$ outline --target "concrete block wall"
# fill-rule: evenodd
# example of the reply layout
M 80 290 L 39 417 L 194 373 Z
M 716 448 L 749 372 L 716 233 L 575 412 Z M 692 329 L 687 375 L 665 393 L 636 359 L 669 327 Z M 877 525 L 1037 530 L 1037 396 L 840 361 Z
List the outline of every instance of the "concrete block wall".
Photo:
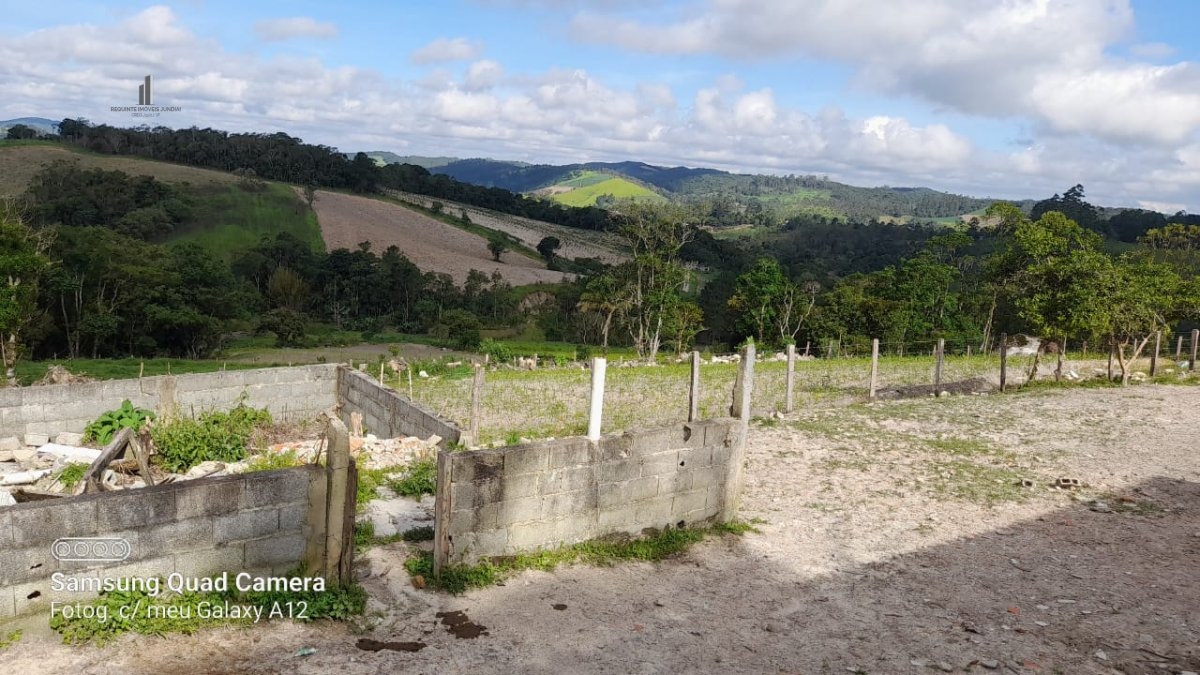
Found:
M 268 409 L 276 419 L 297 419 L 314 416 L 337 403 L 337 367 L 334 363 L 308 366 L 243 370 L 173 376 L 159 376 L 122 380 L 110 380 L 79 384 L 0 388 L 0 436 L 23 436 L 28 433 L 54 434 L 61 431 L 81 432 L 88 423 L 104 412 L 119 406 L 127 398 L 136 406 L 156 410 L 165 402 L 173 401 L 181 414 L 190 415 L 216 409 L 226 410 L 234 406 L 244 396 L 247 405 Z
M 724 419 L 692 423 L 681 426 L 603 437 L 597 442 L 576 438 L 539 442 L 502 449 L 449 453 L 449 480 L 439 480 L 435 541 L 447 541 L 446 563 L 472 563 L 481 559 L 583 541 L 617 533 L 641 534 L 644 530 L 711 522 L 721 516 L 726 482 L 738 421 Z
M 359 371 L 342 366 L 338 369 L 338 387 L 337 391 L 342 419 L 348 424 L 350 412 L 361 412 L 367 432 L 382 438 L 390 438 L 400 436 L 414 436 L 425 438 L 436 435 L 443 439 L 442 445 L 459 441 L 463 431 L 452 422 L 441 419 L 431 410 L 418 402 L 409 400 L 390 388 L 381 385 L 379 381 Z
M 114 578 L 162 576 L 177 572 L 192 578 L 227 572 L 283 573 L 303 563 L 312 570 L 323 557 L 327 482 L 324 467 L 311 466 L 196 480 L 147 488 L 25 503 L 0 509 L 0 619 L 36 612 L 48 613 L 51 602 L 87 601 L 92 595 L 52 590 L 51 577 L 56 572 L 77 576 Z M 54 541 L 67 537 L 120 537 L 129 543 L 130 555 L 123 561 L 111 563 L 60 562 L 51 554 Z

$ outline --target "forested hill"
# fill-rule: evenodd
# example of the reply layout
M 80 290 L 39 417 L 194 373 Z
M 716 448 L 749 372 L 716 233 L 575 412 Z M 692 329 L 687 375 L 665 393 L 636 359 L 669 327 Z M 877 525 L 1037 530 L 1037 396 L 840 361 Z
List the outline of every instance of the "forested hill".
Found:
M 807 214 L 860 221 L 875 219 L 910 219 L 931 220 L 953 218 L 979 211 L 994 201 L 947 193 L 925 188 L 903 187 L 856 187 L 815 175 L 783 176 L 731 173 L 709 168 L 663 167 L 633 161 L 613 163 L 598 162 L 563 165 L 535 165 L 486 159 L 465 159 L 430 168 L 430 170 L 468 183 L 520 192 L 530 192 L 559 184 L 582 172 L 595 171 L 626 177 L 653 187 L 673 201 L 712 206 L 718 221 L 729 220 L 722 224 L 777 224 L 793 216 Z

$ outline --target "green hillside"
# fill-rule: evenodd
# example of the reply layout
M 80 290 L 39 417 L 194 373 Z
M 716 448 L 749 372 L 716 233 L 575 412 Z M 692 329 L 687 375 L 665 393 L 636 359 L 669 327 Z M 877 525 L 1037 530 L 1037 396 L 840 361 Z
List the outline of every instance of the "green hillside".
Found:
M 260 192 L 250 192 L 235 186 L 196 188 L 189 192 L 195 197 L 192 218 L 167 239 L 171 242 L 179 241 L 196 243 L 216 257 L 230 259 L 233 253 L 253 247 L 264 237 L 274 238 L 277 234 L 288 233 L 307 243 L 317 252 L 325 249 L 315 212 L 310 211 L 291 186 L 273 183 Z
M 553 186 L 545 191 L 553 200 L 564 205 L 577 207 L 597 205 L 599 199 L 606 196 L 616 199 L 632 199 L 658 201 L 665 200 L 662 196 L 636 183 L 621 177 L 590 171 L 583 171 L 576 176 Z

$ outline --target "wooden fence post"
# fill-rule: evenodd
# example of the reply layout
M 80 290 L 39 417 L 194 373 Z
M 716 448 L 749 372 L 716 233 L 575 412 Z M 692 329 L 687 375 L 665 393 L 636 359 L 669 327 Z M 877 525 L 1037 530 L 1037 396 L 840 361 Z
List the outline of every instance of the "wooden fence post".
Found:
M 691 371 L 689 393 L 689 406 L 688 421 L 693 422 L 697 420 L 699 415 L 700 379 L 700 363 L 701 357 L 699 351 L 692 351 L 691 356 Z
M 474 375 L 472 387 L 469 429 L 470 444 L 479 445 L 481 438 L 482 412 L 482 401 L 484 390 L 484 369 L 477 364 L 474 369 Z
M 872 342 L 872 357 L 869 387 L 869 400 L 874 400 L 876 395 L 877 387 L 879 352 L 879 339 L 875 338 Z
M 1055 374 L 1055 381 L 1057 382 L 1061 381 L 1062 369 L 1066 348 L 1066 338 L 1064 337 L 1061 341 L 1057 354 Z
M 1189 371 L 1195 372 L 1196 368 L 1196 362 L 1198 354 L 1198 342 L 1200 342 L 1200 329 L 1193 329 L 1191 335 L 1191 358 L 1189 364 Z
M 587 439 L 594 441 L 599 441 L 601 435 L 601 431 L 606 365 L 606 359 L 602 357 L 594 357 L 592 363 L 592 383 L 589 413 L 589 421 Z
M 1155 332 L 1154 345 L 1154 351 L 1151 358 L 1150 372 L 1150 376 L 1153 377 L 1156 375 L 1161 343 L 1161 339 L 1162 335 L 1161 330 Z
M 755 344 L 748 344 L 743 350 L 739 365 L 734 394 L 734 404 L 731 410 L 732 416 L 737 418 L 735 440 L 731 447 L 729 462 L 726 468 L 722 514 L 722 522 L 730 522 L 736 518 L 743 481 L 743 476 L 752 397 L 755 359 Z
M 446 450 L 438 450 L 436 469 L 437 474 L 434 513 L 434 529 L 433 570 L 434 576 L 440 575 L 443 568 L 450 562 L 451 544 L 449 529 L 450 517 L 452 506 L 452 457 L 450 452 Z
M 1002 332 L 1000 339 L 1001 344 L 1000 349 L 1000 391 L 1004 392 L 1006 388 L 1007 362 L 1007 334 Z
M 936 345 L 935 352 L 936 359 L 934 379 L 934 383 L 935 395 L 939 394 L 942 377 L 944 354 L 944 338 L 939 338 Z
M 327 503 L 325 527 L 325 555 L 323 575 L 331 585 L 338 586 L 350 583 L 354 579 L 351 568 L 354 545 L 354 521 L 357 479 L 354 463 L 350 455 L 348 430 L 340 420 L 335 417 L 329 420 L 327 429 L 326 470 L 327 487 L 326 492 Z
M 785 413 L 791 413 L 794 409 L 794 395 L 795 363 L 796 352 L 794 344 L 788 344 L 786 350 L 786 359 L 787 363 L 786 367 L 785 384 Z

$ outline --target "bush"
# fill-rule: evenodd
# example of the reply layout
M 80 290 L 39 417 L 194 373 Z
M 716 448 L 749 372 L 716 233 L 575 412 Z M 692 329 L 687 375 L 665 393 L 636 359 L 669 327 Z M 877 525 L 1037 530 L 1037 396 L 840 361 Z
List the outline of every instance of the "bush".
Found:
M 512 360 L 513 353 L 509 346 L 502 342 L 489 338 L 485 338 L 480 343 L 479 348 L 479 352 L 488 356 L 490 361 L 496 363 L 506 363 Z
M 204 461 L 220 461 L 231 462 L 243 460 L 246 455 L 246 444 L 252 432 L 257 428 L 270 425 L 272 421 L 270 414 L 264 409 L 256 409 L 240 404 L 228 412 L 216 411 L 202 414 L 198 420 L 184 418 L 176 419 L 165 425 L 152 427 L 151 436 L 159 463 L 168 470 L 179 474 Z
M 475 349 L 480 345 L 481 339 L 480 331 L 482 327 L 480 320 L 469 311 L 458 309 L 444 311 L 440 321 L 434 332 L 435 336 L 449 339 L 460 349 Z
M 107 445 L 121 429 L 130 428 L 137 432 L 149 421 L 154 420 L 154 413 L 148 410 L 134 407 L 129 399 L 125 399 L 120 408 L 105 412 L 86 426 L 84 434 L 84 441 L 95 441 L 101 445 Z

